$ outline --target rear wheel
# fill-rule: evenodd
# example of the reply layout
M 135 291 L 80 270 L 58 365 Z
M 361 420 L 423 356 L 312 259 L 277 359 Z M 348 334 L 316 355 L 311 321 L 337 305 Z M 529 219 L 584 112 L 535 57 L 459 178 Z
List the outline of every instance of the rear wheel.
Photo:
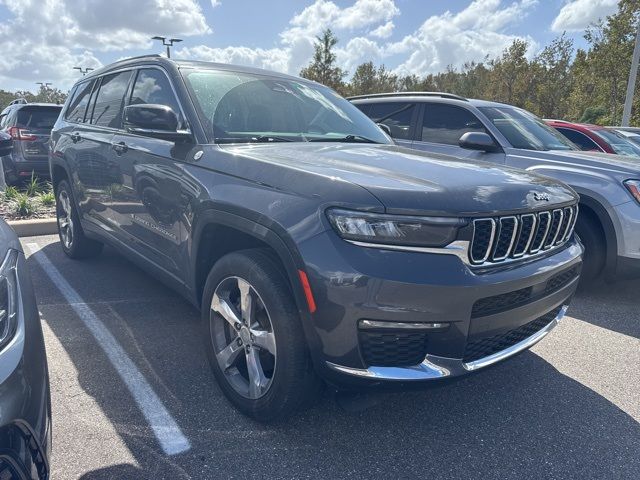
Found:
M 66 180 L 61 180 L 57 186 L 56 190 L 57 194 L 56 201 L 56 215 L 60 240 L 63 250 L 68 257 L 75 259 L 89 258 L 99 255 L 103 248 L 103 244 L 86 237 L 82 229 L 70 186 Z
M 603 231 L 599 223 L 595 220 L 591 214 L 581 211 L 575 229 L 576 233 L 583 244 L 585 249 L 581 278 L 583 284 L 592 282 L 600 276 L 604 268 L 606 260 L 606 243 Z
M 318 394 L 320 382 L 313 369 L 296 307 L 289 287 L 278 265 L 263 250 L 247 250 L 225 256 L 214 265 L 207 279 L 202 304 L 202 317 L 205 334 L 205 345 L 212 370 L 224 394 L 240 411 L 260 421 L 274 420 L 287 414 L 311 400 Z

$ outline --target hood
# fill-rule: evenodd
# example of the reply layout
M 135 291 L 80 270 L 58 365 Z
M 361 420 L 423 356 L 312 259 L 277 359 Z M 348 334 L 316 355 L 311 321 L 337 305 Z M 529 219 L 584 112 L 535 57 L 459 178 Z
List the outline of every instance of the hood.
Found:
M 618 173 L 624 176 L 633 175 L 637 176 L 640 175 L 640 158 L 599 152 L 577 151 L 554 150 L 550 151 L 530 151 L 531 158 L 538 158 L 548 160 L 553 160 L 561 162 L 565 165 L 575 165 L 576 167 L 583 168 L 605 169 L 610 173 Z M 522 154 L 522 149 L 519 153 Z
M 555 180 L 520 170 L 483 162 L 476 162 L 443 155 L 416 151 L 392 145 L 329 143 L 279 143 L 267 145 L 260 144 L 223 146 L 222 150 L 236 157 L 241 156 L 322 176 L 329 180 L 337 179 L 361 186 L 377 198 L 389 213 L 448 215 L 502 214 L 544 209 L 576 202 L 577 196 L 571 188 Z M 302 188 L 299 186 L 287 185 L 283 178 L 292 179 L 289 175 L 269 174 L 273 169 L 246 166 L 245 176 L 280 189 Z M 308 188 L 315 188 L 312 181 Z M 316 194 L 312 189 L 309 194 Z

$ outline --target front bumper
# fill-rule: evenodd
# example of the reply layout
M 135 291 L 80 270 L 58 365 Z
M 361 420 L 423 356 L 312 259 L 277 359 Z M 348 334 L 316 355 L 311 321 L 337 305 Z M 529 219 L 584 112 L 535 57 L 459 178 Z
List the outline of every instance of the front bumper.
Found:
M 425 381 L 463 375 L 503 360 L 528 348 L 546 336 L 562 317 L 578 284 L 583 248 L 573 239 L 563 248 L 527 262 L 506 265 L 482 272 L 473 271 L 456 256 L 411 252 L 401 252 L 356 246 L 342 240 L 330 230 L 300 244 L 300 251 L 304 260 L 318 310 L 312 315 L 312 328 L 306 327 L 316 367 L 327 380 L 336 384 L 378 383 L 382 381 Z M 423 326 L 424 354 L 411 363 L 395 365 L 388 352 L 401 355 L 415 346 L 408 333 L 393 329 L 394 324 Z M 375 340 L 371 349 L 363 342 L 363 324 L 392 326 Z M 384 342 L 398 341 L 398 348 L 387 348 Z
M 327 362 L 327 366 L 338 372 L 358 377 L 381 380 L 400 381 L 414 381 L 438 379 L 460 376 L 497 363 L 530 348 L 544 338 L 558 323 L 566 313 L 569 305 L 563 305 L 558 313 L 548 325 L 529 337 L 503 350 L 477 360 L 466 362 L 461 359 L 455 359 L 427 354 L 423 362 L 416 366 L 400 367 L 377 367 L 373 366 L 365 369 L 346 367 Z
M 44 342 L 39 316 L 31 283 L 24 257 L 21 253 L 17 260 L 18 294 L 18 327 L 12 340 L 0 353 L 0 478 L 47 479 L 49 474 L 49 467 L 48 463 L 51 449 L 51 407 L 48 374 Z M 4 478 L 5 471 L 13 475 Z

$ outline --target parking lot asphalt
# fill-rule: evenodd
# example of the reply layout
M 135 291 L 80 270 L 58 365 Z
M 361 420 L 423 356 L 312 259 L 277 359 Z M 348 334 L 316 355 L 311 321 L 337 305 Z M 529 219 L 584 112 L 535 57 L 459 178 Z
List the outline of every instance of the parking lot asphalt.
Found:
M 482 479 L 529 478 L 640 478 L 640 280 L 608 285 L 576 296 L 567 316 L 551 334 L 527 353 L 473 376 L 428 390 L 388 393 L 348 399 L 327 392 L 314 407 L 276 425 L 261 425 L 241 415 L 226 401 L 211 375 L 201 343 L 198 311 L 179 296 L 108 248 L 99 258 L 75 262 L 65 257 L 55 236 L 22 238 L 30 265 L 47 344 L 52 393 L 54 438 L 51 479 L 203 479 L 260 478 L 281 479 L 396 478 Z

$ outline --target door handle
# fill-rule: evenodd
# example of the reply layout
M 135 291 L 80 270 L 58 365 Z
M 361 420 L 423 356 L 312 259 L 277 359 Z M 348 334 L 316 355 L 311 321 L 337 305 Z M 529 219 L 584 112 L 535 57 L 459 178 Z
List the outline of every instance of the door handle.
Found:
M 121 155 L 127 151 L 128 147 L 125 142 L 117 142 L 119 143 L 115 143 L 111 144 L 112 149 L 115 151 L 117 155 Z
M 70 139 L 71 139 L 73 143 L 75 143 L 79 142 L 82 138 L 78 132 L 73 132 L 72 134 L 71 132 Z

